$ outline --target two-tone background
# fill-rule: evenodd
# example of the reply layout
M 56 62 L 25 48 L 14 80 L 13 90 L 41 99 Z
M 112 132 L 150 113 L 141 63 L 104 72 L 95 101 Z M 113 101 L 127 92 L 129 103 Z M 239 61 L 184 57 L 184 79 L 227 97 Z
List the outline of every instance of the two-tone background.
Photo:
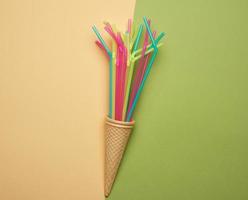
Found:
M 151 17 L 153 28 L 167 33 L 165 43 L 161 50 L 147 82 L 135 115 L 136 126 L 109 200 L 222 200 L 244 200 L 248 199 L 248 68 L 248 29 L 247 25 L 248 11 L 248 2 L 244 0 L 191 0 L 183 1 L 161 0 L 128 0 L 124 1 L 70 0 L 39 0 L 0 0 L 0 200 L 103 200 L 103 122 L 107 109 L 107 82 L 108 68 L 106 59 L 100 50 L 94 44 L 95 37 L 90 27 L 95 24 L 102 30 L 102 21 L 107 20 L 116 24 L 123 30 L 130 16 L 141 22 L 143 16 Z

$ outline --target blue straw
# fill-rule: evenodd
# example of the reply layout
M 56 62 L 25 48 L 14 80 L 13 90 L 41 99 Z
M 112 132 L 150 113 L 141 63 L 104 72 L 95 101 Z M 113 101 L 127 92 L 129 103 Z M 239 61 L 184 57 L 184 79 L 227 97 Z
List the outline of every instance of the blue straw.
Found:
M 154 47 L 154 52 L 150 61 L 148 65 L 140 86 L 135 96 L 135 98 L 127 117 L 127 121 L 130 121 L 134 110 L 138 101 L 139 98 L 144 86 L 146 80 L 148 76 L 152 66 L 155 60 L 155 58 L 157 54 L 158 50 L 157 45 L 157 41 L 155 41 L 152 35 L 152 33 L 146 18 L 144 16 L 144 22 L 147 30 L 149 34 L 150 40 L 151 38 L 153 49 Z M 161 39 L 164 35 L 165 34 L 162 34 L 159 39 Z
M 95 26 L 92 27 L 92 28 L 95 33 L 103 46 L 105 49 L 110 59 L 109 66 L 109 114 L 108 114 L 111 119 L 112 117 L 112 91 L 113 93 L 112 88 L 113 88 L 112 81 L 112 75 L 113 77 L 112 72 L 113 71 L 112 68 L 113 68 L 112 63 L 112 53 L 105 42 L 101 36 L 99 32 Z

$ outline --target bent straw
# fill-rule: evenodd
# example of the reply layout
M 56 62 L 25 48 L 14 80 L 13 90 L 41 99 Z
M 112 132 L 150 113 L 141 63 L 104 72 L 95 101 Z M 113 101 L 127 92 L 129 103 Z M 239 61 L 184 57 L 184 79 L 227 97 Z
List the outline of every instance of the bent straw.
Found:
M 126 34 L 125 35 L 125 42 L 127 54 L 126 63 L 126 67 L 124 77 L 125 75 L 124 82 L 124 89 L 122 99 L 122 111 L 121 115 L 122 117 L 122 121 L 124 121 L 125 117 L 124 118 L 125 108 L 125 100 L 127 97 L 127 87 L 128 77 L 130 73 L 130 69 L 131 53 L 131 45 L 130 43 L 132 38 L 132 34 L 131 36 L 133 29 L 132 25 L 132 21 L 130 18 L 128 21 L 128 30 Z
M 95 33 L 103 46 L 107 52 L 110 57 L 111 53 L 111 52 L 107 45 L 101 36 L 99 32 L 96 27 L 97 26 L 93 26 L 92 28 Z
M 133 25 L 133 26 L 131 30 L 131 37 L 130 46 L 131 50 L 132 50 L 135 43 L 135 41 L 137 37 L 139 30 L 137 29 L 139 29 L 135 24 L 134 22 Z
M 143 30 L 143 26 L 142 23 L 139 27 L 139 30 L 137 36 L 135 40 L 134 47 L 133 51 L 135 52 L 137 50 L 139 42 L 141 38 L 141 35 Z
M 131 59 L 130 69 L 129 70 L 129 74 L 127 78 L 126 94 L 125 97 L 123 109 L 123 120 L 125 120 L 127 111 L 128 104 L 130 93 L 131 86 L 133 73 L 134 69 L 134 65 L 136 61 L 142 57 L 142 55 L 134 56 L 137 54 L 141 52 L 142 50 L 142 48 L 141 48 L 137 50 L 138 45 L 135 44 L 134 49 L 130 59 Z M 157 38 L 155 41 L 160 44 L 157 45 L 157 48 L 161 47 L 163 44 L 158 42 L 163 38 L 164 34 L 165 33 L 161 33 Z M 151 44 L 147 46 L 148 48 L 148 49 L 145 53 L 145 55 L 147 55 L 153 51 L 154 51 L 152 44 Z M 138 40 L 135 40 L 135 42 L 139 42 Z M 141 35 L 140 31 L 139 32 Z M 138 36 L 137 37 L 138 39 Z
M 112 118 L 115 119 L 115 91 L 116 93 L 115 87 L 115 83 L 116 79 L 115 81 L 116 73 L 116 68 L 115 63 L 116 65 L 116 60 L 117 46 L 115 42 L 113 40 L 112 45 L 112 67 L 113 65 L 112 70 L 112 98 L 111 96 L 112 100 Z
M 116 76 L 112 78 L 117 80 L 113 81 L 114 83 L 115 81 L 115 86 L 111 86 L 113 87 L 115 91 L 112 93 L 115 93 L 115 95 L 112 95 L 112 101 L 113 101 L 115 105 L 112 105 L 116 108 L 112 109 L 115 110 L 115 114 L 113 114 L 114 118 L 116 119 L 120 119 L 121 117 L 120 118 L 121 113 L 120 112 L 122 106 L 123 92 L 123 84 L 122 84 L 124 76 L 123 78 L 124 71 L 123 73 L 123 71 L 125 66 L 126 58 L 124 54 L 125 54 L 125 46 L 123 42 L 121 33 L 119 32 L 115 33 L 112 28 L 110 24 L 111 23 L 106 22 L 105 24 L 105 28 L 104 28 L 109 34 L 113 40 L 116 44 L 116 46 L 115 44 L 117 50 L 116 55 L 116 66 L 114 62 L 113 63 L 113 74 Z
M 116 83 L 117 85 L 116 80 L 117 77 L 116 68 L 120 65 L 116 63 L 119 63 L 119 52 L 117 55 L 117 46 L 120 45 L 118 40 L 117 37 L 117 30 L 114 24 L 112 27 L 111 24 L 107 22 L 105 22 L 105 28 L 104 26 L 105 32 L 106 30 L 111 37 L 112 39 L 112 67 L 112 92 L 112 118 L 115 119 L 116 115 Z
M 121 70 L 121 78 L 120 83 L 121 81 L 120 98 L 120 111 L 119 116 L 120 116 L 119 120 L 123 119 L 122 118 L 122 114 L 124 101 L 124 96 L 126 88 L 125 86 L 126 84 L 126 80 L 127 64 L 127 59 L 128 55 L 127 55 L 128 53 L 127 46 L 128 48 L 127 43 L 128 36 L 129 35 L 125 34 L 123 36 L 123 47 L 122 45 L 123 51 L 123 58 L 122 56 L 123 60 Z
M 127 80 L 130 70 L 130 33 L 126 34 L 126 46 L 127 56 L 126 61 L 125 72 L 124 77 L 125 75 L 124 82 L 124 89 L 122 99 L 122 120 L 125 120 L 123 119 L 124 107 L 125 101 L 127 89 Z M 130 29 L 131 31 L 131 27 L 130 25 Z
M 132 53 L 131 55 L 131 59 L 130 57 L 131 62 L 129 72 L 127 78 L 126 93 L 125 93 L 123 109 L 122 120 L 125 120 L 126 116 L 126 112 L 127 108 L 129 95 L 130 91 L 130 88 L 132 80 L 133 73 L 135 61 L 134 55 Z M 137 39 L 136 37 L 133 49 L 133 53 L 134 52 L 137 50 L 139 42 L 141 38 L 141 35 L 143 30 L 143 26 L 142 23 L 139 27 L 139 32 L 138 30 Z
M 117 34 L 118 44 L 118 53 L 117 60 L 118 60 L 116 68 L 117 68 L 116 85 L 116 118 L 117 120 L 121 120 L 122 116 L 122 92 L 124 88 L 123 85 L 123 77 L 125 65 L 126 55 L 125 51 L 126 51 L 124 43 L 120 33 Z
M 100 41 L 96 40 L 98 41 L 95 41 L 96 45 L 102 50 L 104 51 L 104 53 L 107 57 L 109 60 L 109 56 L 106 50 Z
M 142 80 L 145 72 L 146 70 L 147 65 L 150 57 L 150 54 L 146 55 L 148 56 L 144 56 L 144 65 L 142 67 L 141 73 L 139 79 L 137 88 L 138 87 L 139 87 Z M 153 37 L 155 38 L 156 37 L 156 33 L 154 30 Z
M 117 31 L 115 25 L 110 26 L 112 25 L 110 23 L 106 22 L 105 24 L 105 28 L 104 28 L 109 34 L 112 38 L 112 71 L 112 104 L 112 118 L 115 119 L 115 106 L 116 100 L 115 102 L 116 86 L 116 69 L 117 51 L 117 39 L 116 35 Z
M 157 47 L 161 44 L 158 44 L 161 39 L 164 37 L 165 33 L 163 32 L 159 34 L 157 38 L 156 40 L 155 38 L 155 42 L 159 45 L 157 45 Z M 146 51 L 152 52 L 151 51 L 153 48 L 152 43 L 147 46 L 148 50 Z M 142 52 L 142 48 L 139 49 L 132 53 L 135 55 Z M 149 52 L 145 52 L 147 53 Z
M 101 36 L 99 32 L 95 26 L 92 27 L 92 28 L 95 33 L 103 46 L 107 53 L 110 59 L 109 66 L 110 70 L 109 68 L 109 116 L 110 118 L 114 117 L 112 115 L 112 67 L 113 69 L 112 62 L 112 53 L 105 42 Z
M 146 62 L 149 58 L 150 54 L 146 55 L 145 56 L 145 52 L 147 48 L 148 38 L 149 36 L 147 31 L 146 30 L 145 40 L 143 45 L 143 49 L 141 55 L 141 59 L 139 61 L 139 65 L 137 69 L 135 75 L 133 83 L 132 81 L 131 92 L 130 98 L 129 100 L 128 111 L 129 113 L 132 104 L 134 100 L 134 98 L 138 90 L 143 77 L 142 75 L 145 71 L 147 66 L 147 62 Z M 154 31 L 153 37 L 155 37 L 155 33 Z M 148 20 L 149 25 L 150 27 L 150 24 Z
M 128 21 L 128 29 L 127 31 L 130 35 L 131 31 L 131 27 L 132 21 L 130 18 Z
M 151 38 L 153 49 L 154 47 L 154 52 L 149 63 L 147 67 L 147 69 L 144 75 L 144 77 L 138 90 L 135 96 L 134 101 L 129 112 L 127 117 L 127 121 L 130 121 L 131 118 L 134 110 L 137 104 L 139 98 L 144 86 L 144 84 L 148 76 L 152 66 L 155 60 L 155 58 L 157 54 L 158 48 L 157 49 L 157 44 L 154 39 L 146 18 L 144 16 L 144 22 L 147 30 L 149 34 L 150 40 Z
M 147 47 L 149 40 L 148 40 L 149 38 L 147 30 L 146 31 L 145 33 L 143 45 L 141 49 L 142 49 L 141 53 L 141 57 L 139 61 L 138 66 L 136 68 L 138 69 L 136 69 L 134 77 L 132 81 L 131 88 L 129 89 L 131 89 L 130 93 L 129 102 L 128 110 L 130 109 L 129 106 L 130 108 L 130 103 L 132 103 L 134 98 L 135 93 L 136 94 L 138 87 L 139 77 L 140 77 L 143 66 L 145 59 L 145 53 L 147 49 Z M 150 27 L 150 20 L 148 20 L 148 23 Z
M 153 46 L 152 48 L 148 49 L 145 53 L 145 56 L 154 51 L 154 50 Z M 142 57 L 142 55 L 139 55 L 135 57 L 134 60 L 136 61 Z M 157 43 L 157 48 L 161 48 L 159 47 L 163 46 L 163 43 L 159 43 L 158 45 Z

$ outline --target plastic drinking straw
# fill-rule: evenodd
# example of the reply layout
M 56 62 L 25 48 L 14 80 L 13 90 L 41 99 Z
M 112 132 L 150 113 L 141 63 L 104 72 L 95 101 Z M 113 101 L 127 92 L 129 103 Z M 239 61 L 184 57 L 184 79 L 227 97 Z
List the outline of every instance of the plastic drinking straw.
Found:
M 141 55 L 141 59 L 139 61 L 139 65 L 138 63 L 137 70 L 135 72 L 134 78 L 131 85 L 131 91 L 129 99 L 129 105 L 128 107 L 130 107 L 130 103 L 132 103 L 135 95 L 137 91 L 138 87 L 139 79 L 141 75 L 143 66 L 145 61 L 145 53 L 147 48 L 148 42 L 148 36 L 149 38 L 148 34 L 147 29 L 145 35 L 145 36 L 142 49 Z M 150 27 L 150 20 L 148 20 L 148 23 Z M 129 110 L 131 108 L 127 109 Z
M 112 97 L 112 113 L 113 119 L 115 119 L 116 113 L 116 65 L 118 56 L 117 55 L 117 45 L 119 45 L 119 42 L 117 38 L 117 31 L 114 24 L 114 26 L 109 25 L 111 24 L 107 22 L 105 22 L 105 28 L 103 28 L 107 31 L 114 41 L 112 43 L 112 52 L 113 56 L 112 65 L 113 66 L 112 69 L 113 70 L 112 75 L 112 92 L 113 90 Z
M 151 48 L 149 48 L 145 53 L 145 55 L 147 55 L 155 50 L 154 49 L 153 47 Z M 135 57 L 134 60 L 136 61 L 142 57 L 142 55 L 139 55 Z M 158 45 L 157 43 L 157 48 L 161 47 L 163 44 L 164 43 L 159 43 Z
M 130 91 L 131 81 L 132 83 L 132 78 L 134 67 L 135 62 L 133 53 L 129 59 L 131 60 L 130 67 L 127 79 L 126 91 L 124 99 L 123 112 L 122 119 L 124 120 L 126 118 L 126 114 L 128 101 Z M 138 30 L 137 39 L 136 37 L 133 49 L 133 52 L 135 52 L 137 50 L 139 42 L 141 38 L 141 35 L 143 30 L 143 26 L 142 23 L 139 27 L 139 32 Z
M 125 48 L 124 55 L 124 64 L 123 73 L 124 71 L 123 76 L 123 80 L 122 84 L 123 86 L 121 102 L 122 107 L 121 110 L 121 118 L 123 114 L 123 108 L 125 95 L 126 91 L 127 79 L 127 66 L 128 56 L 128 52 L 127 48 Z M 126 47 L 128 47 L 127 45 Z
M 138 82 L 139 86 L 143 78 L 144 74 L 145 73 L 148 62 L 150 55 L 149 53 L 145 58 L 144 63 L 141 74 L 141 77 L 139 79 L 139 84 Z M 156 33 L 154 30 L 153 37 L 155 38 L 156 37 Z
M 95 33 L 103 46 L 107 53 L 110 59 L 109 66 L 109 114 L 108 114 L 111 119 L 112 117 L 112 53 L 105 42 L 101 36 L 99 32 L 95 26 L 92 27 L 92 28 Z
M 121 35 L 120 33 L 117 34 L 118 44 L 118 61 L 117 72 L 117 76 L 116 83 L 117 81 L 116 88 L 116 98 L 117 96 L 116 103 L 116 118 L 117 120 L 121 120 L 122 107 L 121 102 L 121 95 L 123 86 L 122 81 L 123 68 L 124 62 L 124 52 L 125 50 Z
M 126 98 L 128 98 L 127 92 L 128 78 L 130 73 L 130 69 L 131 47 L 130 40 L 132 39 L 131 36 L 131 32 L 133 29 L 131 24 L 129 24 L 129 31 L 127 35 L 126 41 L 127 57 L 126 76 L 125 74 L 125 86 L 124 84 L 125 89 L 123 97 L 122 115 L 122 121 L 126 120 L 125 119 L 126 109 Z
M 126 88 L 127 88 L 126 91 L 127 91 L 125 97 L 123 109 L 123 121 L 125 120 L 127 111 L 128 111 L 127 109 L 129 101 L 130 91 L 132 80 L 132 74 L 134 69 L 134 65 L 137 60 L 141 58 L 141 55 L 139 55 L 135 57 L 133 56 L 142 51 L 142 47 L 141 49 L 134 51 L 131 56 L 131 61 L 128 78 L 127 77 L 128 82 Z M 155 49 L 151 46 L 153 45 L 151 44 L 147 46 L 149 47 L 148 49 L 145 53 L 145 55 L 146 55 L 152 52 Z M 164 35 L 164 33 L 161 33 L 155 41 L 157 43 L 161 40 Z M 159 43 L 157 46 L 158 48 L 162 46 L 162 43 Z
M 113 40 L 112 45 L 112 71 L 113 69 L 112 76 L 112 98 L 111 96 L 112 100 L 112 118 L 115 119 L 115 92 L 116 92 L 115 88 L 115 84 L 116 70 L 116 65 L 115 67 L 116 61 L 116 56 L 117 46 L 115 42 Z
M 144 74 L 145 73 L 149 58 L 150 58 L 150 54 L 149 54 L 145 56 L 144 64 L 142 70 L 141 75 L 139 79 L 138 87 L 139 87 L 143 78 Z
M 116 84 L 117 82 L 116 87 L 116 97 L 117 95 L 116 102 L 116 116 L 115 116 L 117 120 L 119 119 L 120 107 L 120 89 L 121 85 L 119 84 L 121 84 L 120 80 L 121 74 L 122 56 L 122 54 L 121 47 L 119 43 L 120 37 L 120 35 L 117 36 L 118 40 L 118 62 L 117 69 Z
M 103 45 L 102 46 L 101 42 L 98 41 L 98 39 L 96 42 L 95 40 L 96 45 L 101 49 L 102 49 L 104 53 L 107 57 L 109 60 L 109 56 Z
M 143 26 L 142 23 L 139 27 L 139 30 L 136 38 L 134 44 L 133 52 L 135 52 L 137 50 L 140 39 L 141 39 L 141 35 L 143 30 Z
M 142 57 L 140 61 L 140 65 L 137 72 L 135 77 L 135 81 L 132 86 L 132 91 L 129 102 L 128 111 L 129 113 L 130 109 L 130 108 L 134 100 L 134 98 L 137 92 L 143 78 L 148 62 L 148 60 L 150 56 L 150 54 L 146 55 L 144 55 L 144 50 L 142 53 Z M 155 31 L 153 34 L 153 37 L 155 37 L 156 33 Z M 147 32 L 147 36 L 148 38 L 148 34 Z
M 160 40 L 164 37 L 165 33 L 161 32 L 163 33 L 160 33 L 158 37 L 156 38 L 158 39 L 155 39 L 156 44 L 157 42 L 157 47 L 161 46 L 163 44 L 159 43 L 161 44 L 158 44 Z M 146 54 L 147 54 L 153 50 L 153 48 L 152 44 L 149 44 L 147 47 L 147 49 Z M 142 52 L 142 48 L 139 49 L 132 53 L 135 55 Z M 141 58 L 141 55 L 140 56 Z
M 147 69 L 144 75 L 144 77 L 138 90 L 133 103 L 127 117 L 127 121 L 130 121 L 131 118 L 134 110 L 137 104 L 137 102 L 143 89 L 144 85 L 145 82 L 148 76 L 150 71 L 153 64 L 158 51 L 157 44 L 154 39 L 146 18 L 144 16 L 144 22 L 147 30 L 149 34 L 150 40 L 151 38 L 153 49 L 154 47 L 154 52 L 149 63 L 147 67 Z
M 132 34 L 131 33 L 131 28 L 132 20 L 130 18 L 128 21 L 128 33 Z
M 131 36 L 130 43 L 130 49 L 132 50 L 135 43 L 135 41 L 139 32 L 138 28 L 135 24 L 134 22 L 131 30 L 131 33 L 130 38 Z
M 103 50 L 103 51 L 107 53 L 107 52 L 101 42 L 97 40 L 96 42 L 95 42 L 97 46 Z
M 127 44 L 128 46 L 127 42 L 128 36 L 127 33 L 124 38 L 126 39 L 124 40 L 125 42 L 123 46 L 124 46 L 123 66 L 122 73 L 123 71 L 122 76 L 122 84 L 121 99 L 121 113 L 120 115 L 122 120 L 123 109 L 124 101 L 124 97 L 126 89 L 126 81 L 127 83 L 126 79 L 127 67 L 128 55 L 128 51 L 127 46 L 128 48 Z
M 130 40 L 133 38 L 135 38 L 135 35 L 137 31 L 136 30 L 136 26 L 134 22 L 135 21 L 132 21 L 131 28 L 130 36 Z M 130 44 L 132 43 L 131 41 Z M 130 47 L 131 49 L 131 44 Z
M 129 41 L 130 37 L 130 33 L 127 33 L 125 38 L 125 46 L 126 46 L 125 50 L 126 54 L 125 61 L 125 67 L 123 76 L 124 78 L 123 84 L 124 88 L 123 87 L 122 103 L 122 120 L 124 120 L 123 117 L 124 107 L 124 103 L 126 94 L 127 86 L 127 79 L 130 69 L 130 45 Z M 131 31 L 131 26 L 130 29 Z
M 115 100 L 116 86 L 115 81 L 116 83 L 116 61 L 117 45 L 117 38 L 116 33 L 117 31 L 115 25 L 112 25 L 111 27 L 110 23 L 105 23 L 105 30 L 109 33 L 112 38 L 112 56 L 113 57 L 112 64 L 113 68 L 111 69 L 113 70 L 112 75 L 112 92 L 113 90 L 112 97 L 112 111 L 113 119 L 115 119 Z
M 133 102 L 134 98 L 133 100 L 132 97 L 129 97 L 127 108 L 126 112 L 129 112 L 131 108 L 131 106 Z M 146 51 L 145 55 L 146 57 L 146 62 L 148 62 L 149 56 L 150 58 L 150 53 L 155 49 L 151 48 L 149 49 L 151 50 Z M 136 57 L 135 58 L 133 61 L 134 64 L 138 59 L 142 58 L 141 57 L 141 55 L 140 55 Z M 157 46 L 157 48 L 161 47 L 163 44 L 161 43 L 160 42 Z M 144 76 L 144 74 L 142 74 L 142 77 L 141 82 Z M 145 64 L 147 67 L 147 63 Z M 139 86 L 141 84 L 140 82 Z M 136 91 L 135 95 L 137 93 Z
M 110 84 L 109 88 L 110 92 L 109 90 L 109 117 L 112 118 L 113 118 L 112 109 L 112 92 L 113 94 L 112 89 L 112 84 L 113 86 L 112 82 L 112 78 L 113 74 L 112 76 L 113 69 L 112 60 L 112 56 L 111 56 L 109 64 L 110 68 L 109 66 L 110 70 L 109 68 L 109 86 Z
M 132 80 L 132 78 L 133 74 L 132 74 L 134 70 L 134 66 L 136 61 L 141 58 L 141 55 L 139 55 L 135 57 L 133 56 L 137 53 L 134 52 L 131 57 L 131 61 L 130 66 L 129 75 L 127 79 L 128 80 L 127 85 L 127 90 L 125 98 L 123 110 L 123 116 L 125 121 L 127 110 L 128 104 L 130 100 L 129 99 Z M 153 51 L 154 50 L 152 46 L 150 44 L 150 48 L 148 48 L 148 49 L 145 53 L 145 55 L 147 55 Z M 160 41 L 164 35 L 164 33 L 159 35 L 161 36 L 159 37 L 155 40 L 157 44 Z M 161 47 L 162 45 L 162 43 L 159 43 L 157 46 L 157 48 Z M 135 52 L 141 52 L 141 49 L 140 49 Z
M 124 45 L 123 41 L 121 40 L 120 33 L 118 34 L 119 36 L 117 37 L 114 32 L 110 24 L 106 22 L 104 30 L 105 29 L 115 41 L 117 44 L 119 49 L 119 53 L 117 57 L 119 57 L 118 63 L 119 63 L 116 75 L 116 81 L 118 80 L 119 83 L 116 83 L 117 87 L 112 87 L 116 89 L 114 90 L 116 91 L 112 92 L 116 94 L 111 96 L 115 99 L 114 97 L 116 97 L 116 101 L 112 100 L 116 105 L 113 106 L 116 107 L 115 111 L 115 117 L 120 118 L 119 115 L 121 115 L 120 111 L 122 110 L 123 104 L 123 98 L 125 91 L 125 80 L 126 72 L 127 54 L 125 46 L 127 46 L 127 44 Z M 128 36 L 124 35 L 123 36 L 124 41 L 126 41 Z M 114 73 L 115 71 L 115 65 L 113 65 L 113 74 L 116 74 Z
M 115 41 L 118 47 L 118 54 L 117 58 L 118 62 L 118 65 L 116 65 L 117 70 L 113 66 L 113 70 L 116 70 L 116 77 L 115 84 L 116 82 L 115 91 L 115 96 L 113 96 L 113 98 L 115 97 L 116 98 L 114 102 L 115 102 L 115 118 L 119 120 L 121 115 L 121 111 L 123 106 L 123 97 L 125 88 L 123 82 L 125 82 L 126 67 L 127 59 L 126 60 L 127 54 L 125 44 L 122 42 L 126 40 L 126 36 L 125 35 L 121 35 L 121 33 L 118 33 L 117 36 L 115 34 L 110 24 L 109 23 L 105 23 L 105 29 Z M 123 37 L 123 41 L 122 38 Z
M 105 27 L 104 28 L 115 41 L 117 43 L 118 43 L 116 34 L 115 33 L 116 30 L 114 31 L 111 25 L 109 24 L 111 23 L 105 23 Z
M 123 95 L 124 87 L 125 77 L 124 73 L 125 75 L 126 61 L 126 50 L 123 40 L 122 43 L 122 47 L 121 45 L 122 49 L 121 47 L 122 52 L 122 56 L 120 72 L 120 88 L 119 105 L 119 116 L 118 120 L 121 120 L 122 118 L 123 101 Z M 125 38 L 122 35 L 123 39 Z
M 93 26 L 92 28 L 95 33 L 100 41 L 102 45 L 103 45 L 109 56 L 112 54 L 110 50 L 105 42 L 101 36 L 99 32 L 96 27 L 97 26 Z
M 116 87 L 115 98 L 115 118 L 116 120 L 118 115 L 119 101 L 118 102 L 119 95 L 119 78 L 120 74 L 119 76 L 120 66 L 120 51 L 119 44 L 117 48 L 116 63 L 116 79 L 115 83 L 116 83 L 115 89 Z

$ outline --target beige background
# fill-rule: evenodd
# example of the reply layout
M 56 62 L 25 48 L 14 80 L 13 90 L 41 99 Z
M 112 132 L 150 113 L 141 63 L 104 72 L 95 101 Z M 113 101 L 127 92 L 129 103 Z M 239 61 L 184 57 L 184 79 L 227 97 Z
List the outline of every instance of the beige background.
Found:
M 134 0 L 119 1 L 75 0 L 71 1 L 47 0 L 0 0 L 0 200 L 7 200 L 51 200 L 74 200 L 78 199 L 89 200 L 104 199 L 103 194 L 103 135 L 102 128 L 104 116 L 107 111 L 107 82 L 108 68 L 106 59 L 94 44 L 95 37 L 91 30 L 92 23 L 97 23 L 98 27 L 103 20 L 108 20 L 124 26 L 128 17 L 133 16 Z

